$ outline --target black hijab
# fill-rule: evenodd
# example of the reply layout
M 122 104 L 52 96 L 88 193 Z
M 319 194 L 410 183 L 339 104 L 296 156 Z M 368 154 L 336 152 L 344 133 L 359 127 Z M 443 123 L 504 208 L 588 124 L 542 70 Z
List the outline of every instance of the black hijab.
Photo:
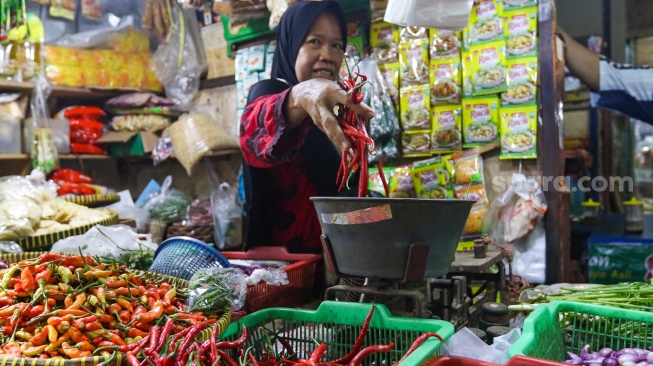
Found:
M 248 96 L 248 104 L 261 95 L 277 94 L 299 83 L 295 71 L 295 65 L 298 53 L 306 37 L 316 18 L 325 10 L 330 11 L 338 20 L 344 47 L 347 39 L 346 19 L 338 1 L 328 1 L 299 1 L 289 6 L 279 22 L 276 46 L 271 73 L 272 79 L 262 81 L 251 87 Z M 270 170 L 252 167 L 243 160 L 243 172 L 245 183 L 246 200 L 244 209 L 245 239 L 246 248 L 263 245 L 271 245 L 271 220 L 269 212 L 275 204 L 274 195 L 262 193 L 269 189 Z M 300 153 L 304 160 L 302 166 L 313 183 L 318 196 L 338 196 L 336 178 L 341 158 L 339 152 L 325 134 L 312 124 L 300 149 Z M 348 192 L 357 192 L 355 184 Z M 355 177 L 351 182 L 359 182 Z

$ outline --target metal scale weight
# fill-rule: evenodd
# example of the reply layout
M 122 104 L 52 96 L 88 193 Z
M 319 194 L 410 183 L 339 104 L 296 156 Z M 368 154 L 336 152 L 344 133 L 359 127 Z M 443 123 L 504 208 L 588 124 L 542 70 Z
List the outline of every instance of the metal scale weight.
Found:
M 469 320 L 471 299 L 467 294 L 467 278 L 463 276 L 444 277 L 449 271 L 466 220 L 474 201 L 468 200 L 434 200 L 428 199 L 312 197 L 322 228 L 322 241 L 325 257 L 332 273 L 342 279 L 341 284 L 326 289 L 325 299 L 331 300 L 384 303 L 396 315 L 429 318 L 434 315 L 450 321 L 458 328 L 466 326 Z

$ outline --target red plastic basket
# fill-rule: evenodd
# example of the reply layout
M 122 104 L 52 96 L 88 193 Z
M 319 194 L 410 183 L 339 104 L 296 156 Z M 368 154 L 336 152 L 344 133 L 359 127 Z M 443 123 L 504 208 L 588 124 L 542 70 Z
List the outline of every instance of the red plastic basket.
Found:
M 463 357 L 444 355 L 446 356 L 438 356 L 427 360 L 420 366 L 499 366 L 499 364 Z M 524 356 L 513 356 L 505 366 L 553 366 L 564 365 L 566 364 L 557 362 L 540 359 Z
M 248 286 L 246 302 L 243 310 L 249 313 L 266 308 L 277 307 L 297 307 L 310 301 L 313 293 L 317 264 L 322 260 L 322 256 L 317 254 L 291 254 L 283 247 L 258 247 L 245 252 L 221 252 L 227 259 L 250 260 L 266 260 L 287 262 L 291 264 L 282 268 L 287 274 L 289 283 L 287 285 L 275 286 L 262 282 L 252 286 Z

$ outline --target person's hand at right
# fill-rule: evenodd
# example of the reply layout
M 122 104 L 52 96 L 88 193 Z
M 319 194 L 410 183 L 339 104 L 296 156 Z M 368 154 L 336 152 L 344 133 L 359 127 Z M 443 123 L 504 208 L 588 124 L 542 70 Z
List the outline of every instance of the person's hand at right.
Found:
M 334 144 L 342 150 L 349 151 L 351 144 L 339 126 L 334 110 L 337 104 L 341 104 L 355 112 L 359 116 L 366 119 L 374 118 L 374 114 L 371 108 L 363 103 L 357 105 L 351 101 L 349 95 L 333 81 L 325 79 L 312 79 L 301 83 L 292 88 L 286 100 L 287 105 L 285 106 L 287 126 L 291 129 L 299 126 L 306 117 L 310 117 L 315 125 L 321 130 L 332 140 Z

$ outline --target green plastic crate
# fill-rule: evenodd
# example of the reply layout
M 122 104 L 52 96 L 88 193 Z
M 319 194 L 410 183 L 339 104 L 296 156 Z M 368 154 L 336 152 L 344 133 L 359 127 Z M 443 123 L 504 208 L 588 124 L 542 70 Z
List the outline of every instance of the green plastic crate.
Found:
M 616 350 L 628 347 L 635 347 L 647 349 L 653 345 L 653 313 L 567 301 L 556 301 L 545 305 L 541 305 L 526 318 L 522 336 L 509 350 L 509 356 L 523 355 L 556 361 L 563 361 L 567 359 L 566 351 L 577 353 L 588 343 L 594 352 L 606 346 Z
M 274 343 L 277 335 L 288 340 L 299 357 L 309 358 L 303 351 L 311 352 L 317 346 L 314 340 L 328 344 L 327 359 L 333 359 L 346 355 L 351 349 L 372 306 L 376 307 L 363 347 L 376 344 L 388 344 L 395 341 L 395 349 L 389 352 L 372 354 L 366 358 L 365 364 L 389 365 L 401 358 L 418 336 L 425 332 L 435 332 L 447 341 L 454 333 L 454 326 L 448 322 L 439 320 L 393 317 L 384 305 L 329 301 L 324 301 L 316 311 L 286 308 L 271 308 L 258 311 L 233 322 L 222 335 L 222 340 L 235 340 L 240 336 L 243 324 L 248 328 L 248 338 L 245 348 L 252 347 L 255 356 L 260 357 L 269 336 Z M 432 337 L 427 340 L 401 364 L 407 366 L 418 365 L 431 356 L 439 354 L 440 341 Z

